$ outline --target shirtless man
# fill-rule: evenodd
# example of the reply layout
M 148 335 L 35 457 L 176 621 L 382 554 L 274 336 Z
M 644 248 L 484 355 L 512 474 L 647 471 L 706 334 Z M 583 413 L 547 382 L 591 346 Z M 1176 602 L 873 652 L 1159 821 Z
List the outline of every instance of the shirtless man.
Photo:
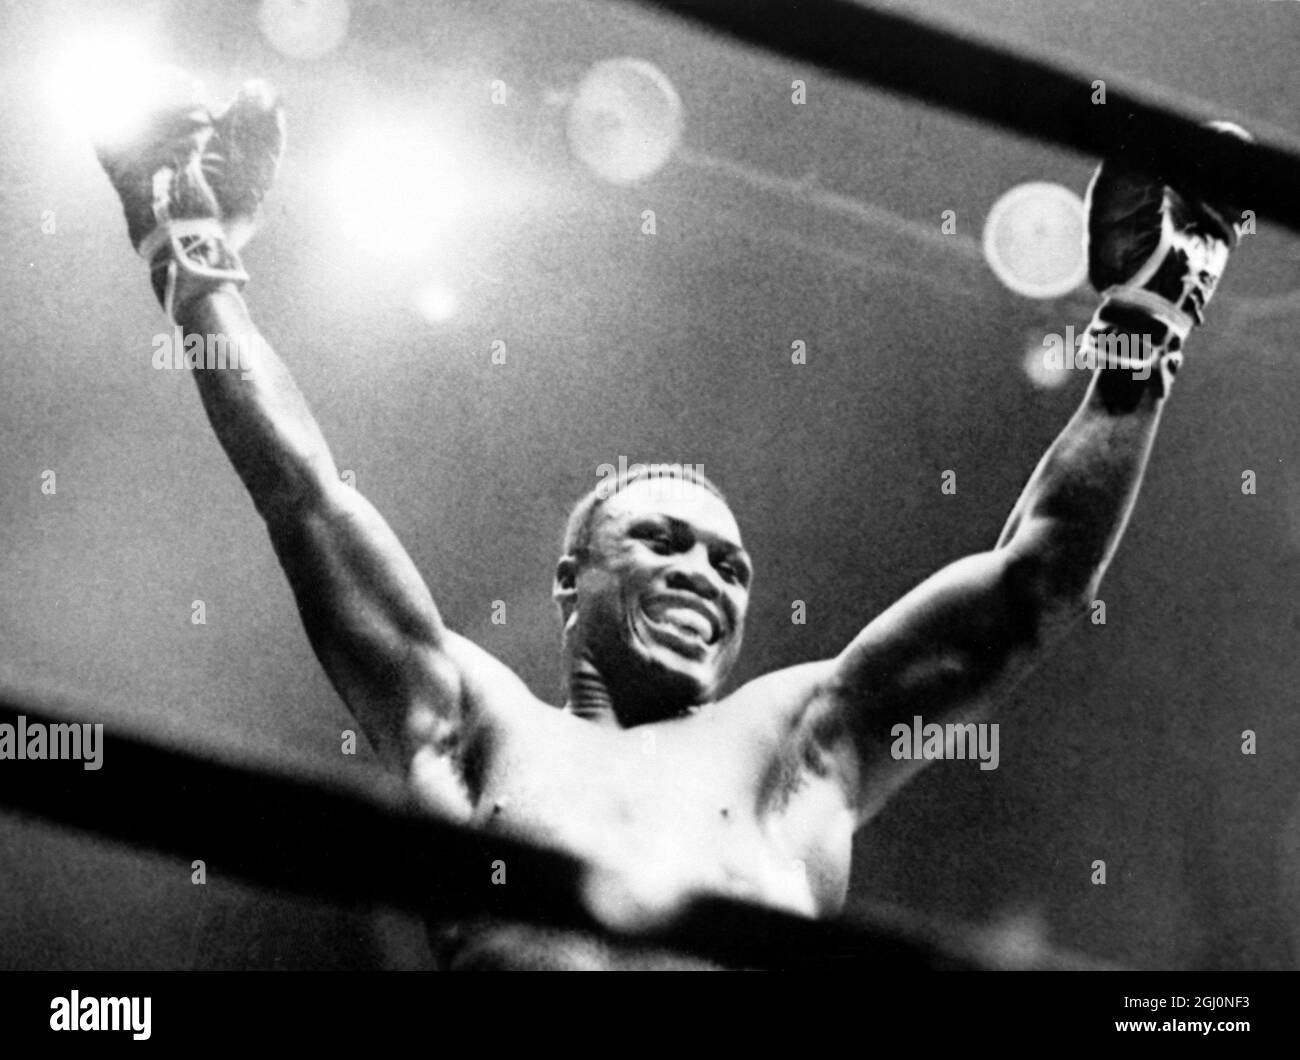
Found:
M 402 774 L 429 811 L 491 832 L 498 830 L 577 854 L 650 914 L 671 909 L 694 892 L 722 893 L 812 916 L 835 914 L 845 902 L 853 836 L 924 763 L 891 754 L 894 723 L 975 721 L 1022 676 L 1058 634 L 1087 610 L 1130 514 L 1182 347 L 1216 284 L 1235 236 L 1226 211 L 1191 201 L 1163 182 L 1103 166 L 1089 191 L 1090 278 L 1104 296 L 1088 332 L 1105 360 L 1107 334 L 1144 335 L 1151 343 L 1096 371 L 1083 403 L 1035 470 L 994 547 L 948 565 L 876 618 L 837 656 L 768 674 L 718 698 L 740 649 L 753 572 L 734 516 L 711 482 L 689 473 L 669 492 L 643 477 L 578 503 L 553 582 L 561 619 L 567 700 L 558 708 L 539 700 L 505 664 L 446 627 L 418 570 L 380 514 L 340 477 L 321 431 L 285 367 L 256 333 L 239 290 L 246 278 L 238 257 L 282 151 L 282 113 L 267 89 L 252 83 L 217 116 L 198 106 L 166 110 L 131 144 L 99 151 L 123 203 L 133 244 L 149 263 L 158 299 L 188 334 L 228 336 L 239 352 L 238 368 L 199 368 L 193 373 L 211 424 L 264 521 L 295 595 L 310 642 L 333 684 L 387 765 Z M 436 937 L 444 967 L 638 967 L 660 959 L 534 926 L 486 922 L 440 927 Z

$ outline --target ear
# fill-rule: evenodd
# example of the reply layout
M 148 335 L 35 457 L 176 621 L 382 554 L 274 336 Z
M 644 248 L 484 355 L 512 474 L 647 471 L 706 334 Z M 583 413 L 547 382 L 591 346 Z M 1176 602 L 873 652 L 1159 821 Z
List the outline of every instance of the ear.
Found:
M 560 610 L 562 620 L 566 623 L 574 607 L 577 593 L 576 582 L 580 567 L 577 557 L 571 554 L 565 554 L 557 563 L 552 592 L 553 599 Z

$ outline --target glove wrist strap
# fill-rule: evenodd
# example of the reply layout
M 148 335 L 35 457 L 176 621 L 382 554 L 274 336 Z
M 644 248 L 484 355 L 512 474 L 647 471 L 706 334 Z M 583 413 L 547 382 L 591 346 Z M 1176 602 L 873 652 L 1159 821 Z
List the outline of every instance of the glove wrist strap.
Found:
M 220 223 L 212 218 L 171 221 L 161 225 L 141 242 L 139 253 L 150 262 L 154 290 L 166 314 L 173 322 L 191 300 L 224 284 L 233 284 L 238 291 L 250 279 L 237 254 L 229 245 Z
M 1182 344 L 1191 327 L 1191 321 L 1163 298 L 1143 289 L 1118 286 L 1108 289 L 1085 332 L 1084 341 L 1088 361 L 1110 380 L 1109 389 L 1114 390 L 1120 376 L 1129 381 L 1121 389 L 1137 394 L 1154 386 L 1157 397 L 1165 397 L 1182 363 Z
M 1112 310 L 1119 309 L 1136 311 L 1163 326 L 1165 337 L 1161 345 L 1175 351 L 1179 350 L 1194 326 L 1195 320 L 1165 298 L 1143 287 L 1132 284 L 1111 286 L 1102 292 L 1102 303 L 1094 317 L 1093 326 L 1098 322 L 1114 315 Z

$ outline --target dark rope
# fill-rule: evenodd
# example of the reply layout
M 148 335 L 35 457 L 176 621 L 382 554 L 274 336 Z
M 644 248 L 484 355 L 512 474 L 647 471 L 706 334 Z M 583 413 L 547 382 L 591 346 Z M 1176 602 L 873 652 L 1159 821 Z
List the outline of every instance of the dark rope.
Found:
M 438 820 L 413 808 L 397 781 L 384 777 L 365 783 L 347 783 L 318 770 L 238 759 L 229 752 L 171 747 L 113 724 L 104 728 L 101 769 L 85 770 L 81 761 L 0 760 L 0 805 L 184 861 L 203 860 L 210 876 L 229 876 L 349 907 L 385 904 L 440 919 L 486 916 L 582 930 L 617 939 L 588 913 L 579 895 L 583 865 L 568 855 Z M 972 967 L 978 962 L 954 944 L 947 945 L 882 916 L 879 924 L 813 920 L 723 898 L 708 898 L 689 907 L 670 930 L 634 938 L 637 943 L 659 943 L 733 966 L 756 968 L 879 967 L 893 970 Z M 101 710 L 0 687 L 0 724 L 33 726 L 88 722 L 104 717 Z M 506 863 L 506 885 L 493 884 L 493 863 Z
M 865 85 L 872 85 L 1005 128 L 1038 141 L 1061 145 L 1101 159 L 1120 152 L 1154 173 L 1175 175 L 1180 185 L 1213 201 L 1226 202 L 1300 231 L 1300 152 L 1275 145 L 1246 143 L 1202 126 L 1206 120 L 1231 116 L 1218 113 L 1188 115 L 1171 99 L 1145 98 L 1103 72 L 1084 72 L 986 43 L 901 15 L 842 0 L 636 0 L 644 6 L 671 11 L 744 42 L 792 59 L 805 61 Z M 1105 104 L 1093 104 L 1093 80 L 1106 80 Z

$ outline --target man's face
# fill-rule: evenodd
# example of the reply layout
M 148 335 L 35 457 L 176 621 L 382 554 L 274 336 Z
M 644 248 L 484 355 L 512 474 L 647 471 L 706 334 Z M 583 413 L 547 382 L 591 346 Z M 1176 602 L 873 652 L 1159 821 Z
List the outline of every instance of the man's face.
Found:
M 627 676 L 663 684 L 666 701 L 702 702 L 715 695 L 739 654 L 749 594 L 751 563 L 741 543 L 739 527 L 726 504 L 709 490 L 681 479 L 642 480 L 632 483 L 603 503 L 598 510 L 589 548 L 577 578 L 576 609 L 582 646 L 601 670 L 610 665 L 633 668 Z

